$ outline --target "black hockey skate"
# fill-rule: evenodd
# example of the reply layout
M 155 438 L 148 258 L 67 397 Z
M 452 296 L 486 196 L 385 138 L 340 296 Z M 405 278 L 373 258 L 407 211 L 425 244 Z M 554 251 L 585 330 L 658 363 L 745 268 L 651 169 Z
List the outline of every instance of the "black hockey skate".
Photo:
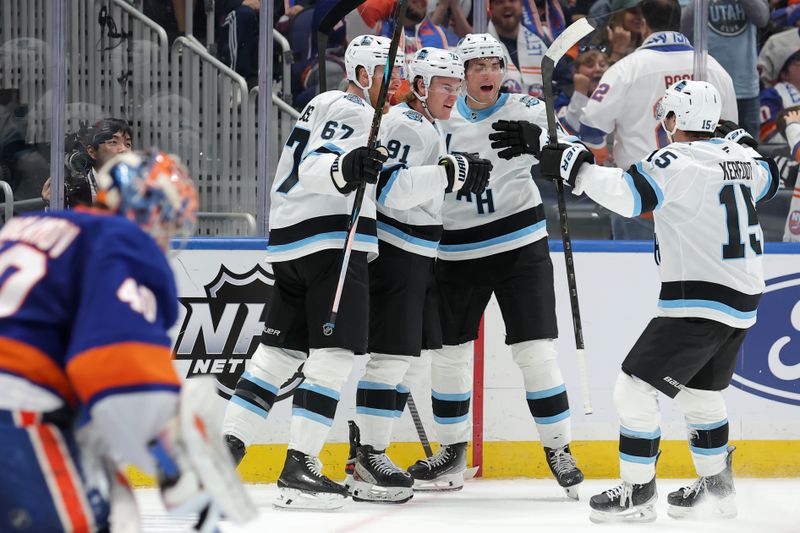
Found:
M 464 483 L 464 473 L 466 469 L 466 454 L 467 442 L 441 446 L 435 455 L 426 459 L 418 461 L 408 468 L 408 472 L 414 479 L 414 490 L 423 491 L 449 491 L 462 490 Z
M 227 434 L 223 436 L 224 442 L 232 457 L 236 468 L 241 462 L 246 452 L 245 444 L 237 437 L 231 434 Z
M 362 445 L 357 448 L 353 477 L 353 485 L 351 489 L 351 494 L 354 501 L 393 503 L 404 503 L 412 498 L 414 481 L 410 474 L 396 466 L 386 454 L 384 450 L 374 450 L 372 446 Z
M 616 522 L 653 522 L 656 518 L 655 504 L 657 497 L 655 475 L 650 482 L 643 484 L 632 484 L 624 481 L 618 486 L 597 495 L 592 496 L 589 503 L 592 510 L 590 514 L 590 520 L 595 523 Z
M 317 458 L 289 448 L 283 469 L 277 483 L 281 494 L 274 503 L 274 507 L 295 509 L 332 510 L 342 507 L 347 494 L 347 488 L 331 480 L 321 473 L 321 464 Z
M 544 447 L 547 461 L 551 471 L 559 485 L 564 489 L 568 497 L 577 500 L 579 499 L 578 486 L 584 481 L 584 476 L 581 470 L 577 467 L 576 462 L 570 451 L 569 444 L 559 448 L 550 448 Z
M 668 494 L 668 515 L 673 518 L 679 519 L 693 516 L 702 515 L 714 516 L 722 518 L 734 518 L 737 514 L 735 499 L 735 491 L 732 472 L 732 454 L 736 447 L 730 445 L 727 449 L 726 468 L 721 472 L 713 476 L 700 477 L 691 485 Z
M 350 494 L 353 488 L 353 477 L 356 461 L 356 451 L 360 443 L 360 430 L 354 420 L 348 420 L 349 436 L 349 452 L 345 470 L 345 486 Z

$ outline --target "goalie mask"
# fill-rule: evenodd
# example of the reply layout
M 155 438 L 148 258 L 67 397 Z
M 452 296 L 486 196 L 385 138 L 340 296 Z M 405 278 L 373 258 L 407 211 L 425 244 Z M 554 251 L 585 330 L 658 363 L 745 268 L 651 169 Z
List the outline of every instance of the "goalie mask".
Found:
M 668 88 L 658 105 L 656 117 L 660 122 L 665 131 L 671 136 L 679 129 L 683 131 L 713 133 L 719 121 L 722 107 L 720 94 L 714 86 L 706 82 L 689 80 L 681 80 Z M 675 116 L 675 124 L 671 131 L 666 127 L 666 120 L 671 111 Z
M 139 152 L 128 152 L 114 157 L 100 169 L 96 178 L 98 184 L 97 201 L 107 209 L 131 220 L 152 236 L 165 251 L 168 247 L 170 238 L 174 236 L 187 238 L 193 234 L 196 223 L 196 215 L 199 205 L 198 193 L 185 167 L 176 156 L 155 150 L 149 155 Z

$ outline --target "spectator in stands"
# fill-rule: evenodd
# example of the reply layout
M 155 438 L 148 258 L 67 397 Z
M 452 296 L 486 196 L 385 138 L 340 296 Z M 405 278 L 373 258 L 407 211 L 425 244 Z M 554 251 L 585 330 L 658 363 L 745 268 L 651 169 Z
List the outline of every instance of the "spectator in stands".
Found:
M 764 27 L 769 21 L 769 7 L 766 0 L 724 0 L 709 3 L 708 24 L 708 53 L 715 58 L 732 77 L 736 94 L 739 117 L 738 124 L 757 140 L 759 134 L 759 88 L 757 67 L 757 37 L 758 29 Z M 682 11 L 681 30 L 693 43 L 693 36 L 695 9 L 693 1 Z
M 609 62 L 613 64 L 629 54 L 641 45 L 644 39 L 644 20 L 640 6 L 642 0 L 611 0 L 611 16 L 605 31 L 600 30 L 601 42 L 606 45 L 609 56 Z
M 560 0 L 535 0 L 532 2 L 526 0 L 523 4 L 522 24 L 549 45 L 566 27 L 570 11 L 566 1 L 562 3 Z
M 471 1 L 452 0 L 439 0 L 434 10 L 430 15 L 430 20 L 434 23 L 441 26 L 450 28 L 452 32 L 460 38 L 462 38 L 473 31 L 471 22 L 468 18 L 471 12 L 472 5 Z
M 584 45 L 579 48 L 579 54 L 576 59 L 571 94 L 563 93 L 556 99 L 555 105 L 561 122 L 570 133 L 577 134 L 579 130 L 584 108 L 587 104 L 591 95 L 597 87 L 603 75 L 609 67 L 608 58 L 605 46 L 601 45 Z
M 503 85 L 507 92 L 518 93 L 526 93 L 541 98 L 543 94 L 543 83 L 541 71 L 541 62 L 547 47 L 544 41 L 535 33 L 521 23 L 523 12 L 523 0 L 489 0 L 490 19 L 487 32 L 498 39 L 504 47 L 508 61 L 505 78 Z
M 765 83 L 773 85 L 762 90 L 760 95 L 761 115 L 761 130 L 760 137 L 762 142 L 772 142 L 776 134 L 777 119 L 782 110 L 800 105 L 800 31 L 794 28 L 772 36 L 764 46 L 759 57 L 759 68 Z
M 81 133 L 81 141 L 92 162 L 91 168 L 84 176 L 74 175 L 65 177 L 65 195 L 67 207 L 72 207 L 79 204 L 91 205 L 96 198 L 97 184 L 95 178 L 96 174 L 105 163 L 115 156 L 132 150 L 132 129 L 125 119 L 107 118 L 99 121 L 92 127 Z M 49 205 L 51 196 L 51 179 L 47 178 L 41 192 L 42 199 Z
M 455 47 L 458 41 L 458 37 L 448 29 L 433 22 L 427 15 L 428 0 L 408 0 L 407 10 L 403 22 L 404 32 L 401 39 L 400 49 L 406 53 L 406 60 L 410 60 L 416 51 L 423 47 L 432 47 L 444 49 Z M 391 37 L 393 31 L 392 16 L 395 4 L 395 0 L 368 0 L 357 9 L 368 27 L 374 28 L 376 33 L 383 36 Z

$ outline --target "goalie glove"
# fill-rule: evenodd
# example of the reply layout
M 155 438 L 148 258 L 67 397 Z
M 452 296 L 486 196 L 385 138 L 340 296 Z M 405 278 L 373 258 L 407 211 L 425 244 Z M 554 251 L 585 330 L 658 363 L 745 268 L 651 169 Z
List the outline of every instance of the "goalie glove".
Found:
M 542 150 L 540 160 L 542 175 L 549 179 L 560 179 L 566 181 L 571 187 L 576 188 L 576 178 L 581 166 L 585 163 L 594 163 L 594 156 L 582 143 L 559 143 L 556 145 L 548 144 Z
M 758 143 L 749 133 L 734 122 L 726 120 L 720 120 L 715 131 L 716 136 L 723 138 L 754 149 L 757 149 Z
M 456 180 L 463 183 L 458 189 L 459 192 L 470 193 L 481 195 L 487 186 L 489 181 L 490 173 L 493 167 L 491 162 L 485 159 L 481 159 L 478 154 L 470 153 L 453 153 L 443 157 L 439 161 L 439 165 L 444 166 L 447 174 L 448 185 L 445 191 L 447 193 L 452 192 L 457 185 Z
M 156 438 L 149 443 L 149 449 L 157 465 L 157 477 L 163 502 L 168 512 L 173 513 L 199 512 L 199 521 L 195 528 L 199 531 L 214 531 L 219 520 L 224 516 L 231 521 L 242 524 L 256 518 L 257 512 L 234 468 L 232 461 L 221 440 L 209 436 L 201 419 L 197 415 L 182 408 L 182 413 L 169 421 Z

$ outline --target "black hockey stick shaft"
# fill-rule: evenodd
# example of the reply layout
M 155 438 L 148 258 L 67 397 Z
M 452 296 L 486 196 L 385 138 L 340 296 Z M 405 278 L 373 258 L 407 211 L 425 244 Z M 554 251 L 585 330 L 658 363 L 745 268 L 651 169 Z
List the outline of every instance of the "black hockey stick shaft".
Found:
M 361 5 L 366 0 L 343 0 L 332 7 L 322 20 L 318 28 L 317 37 L 318 69 L 319 89 L 319 93 L 327 91 L 327 76 L 325 60 L 326 53 L 329 36 L 335 26 L 347 15 Z
M 420 441 L 427 458 L 430 458 L 433 454 L 426 432 L 412 395 L 409 391 L 409 395 L 407 401 L 407 405 Z
M 565 200 L 563 183 L 562 179 L 554 179 L 557 194 L 559 215 L 571 309 L 573 322 L 573 326 L 585 414 L 590 414 L 592 410 L 590 393 L 584 355 L 584 343 L 576 280 L 574 261 Z M 552 146 L 558 143 L 557 134 L 558 130 L 555 113 L 552 85 L 553 74 L 558 60 L 581 39 L 595 29 L 584 19 L 580 19 L 563 31 L 549 48 L 542 61 L 542 71 L 547 122 L 548 126 L 549 142 Z
M 388 90 L 403 29 L 402 21 L 404 20 L 407 4 L 407 0 L 399 0 L 394 16 L 394 27 L 388 55 L 378 96 L 368 139 L 368 146 L 375 149 L 378 144 L 378 135 L 383 114 L 383 108 L 387 100 Z M 366 187 L 366 183 L 361 182 L 357 189 L 350 218 L 348 222 L 348 230 L 344 248 L 338 281 L 328 322 L 322 325 L 324 336 L 330 336 L 335 328 L 336 321 L 350 258 Z

